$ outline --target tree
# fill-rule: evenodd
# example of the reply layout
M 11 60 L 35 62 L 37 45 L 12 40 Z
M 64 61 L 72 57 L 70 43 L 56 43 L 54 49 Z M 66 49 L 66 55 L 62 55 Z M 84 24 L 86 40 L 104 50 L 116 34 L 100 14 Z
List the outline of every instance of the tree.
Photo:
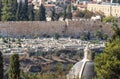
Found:
M 80 10 L 76 11 L 76 12 L 75 16 L 78 17 L 83 18 L 85 14 L 84 13 L 83 11 L 78 11 Z
M 39 20 L 42 21 L 46 21 L 46 17 L 45 8 L 43 4 L 41 4 L 41 6 L 39 8 Z
M 65 7 L 63 15 L 63 20 L 65 20 L 67 16 L 66 9 Z
M 20 79 L 20 68 L 19 59 L 19 55 L 17 54 L 13 54 L 10 59 L 10 63 L 9 72 L 9 79 Z
M 54 21 L 58 21 L 60 17 L 61 15 L 62 17 L 63 13 L 55 13 L 55 9 L 53 8 L 51 11 L 51 20 Z
M 95 35 L 98 40 L 102 39 L 102 34 L 100 30 L 97 30 L 95 34 Z
M 56 15 L 54 7 L 51 14 L 51 20 L 54 21 L 55 19 L 55 15 Z
M 114 32 L 113 37 L 112 35 L 112 40 L 114 40 L 120 37 L 120 29 L 116 23 L 115 22 L 112 24 L 112 28 Z
M 84 15 L 84 18 L 87 18 L 85 19 L 90 18 L 94 15 L 95 15 L 93 12 L 86 10 L 83 11 Z
M 28 17 L 29 21 L 33 21 L 34 19 L 34 7 L 33 9 L 34 6 L 33 5 L 29 5 L 28 8 Z
M 73 11 L 77 10 L 77 6 L 72 6 L 72 10 L 75 10 Z
M 21 12 L 22 2 L 20 1 L 18 4 L 18 8 L 16 14 L 16 20 L 18 21 L 22 18 L 20 17 L 21 15 L 20 16 Z
M 97 56 L 96 55 L 95 62 L 95 69 L 97 73 L 97 77 L 101 79 L 120 79 L 120 73 L 119 75 L 120 69 L 120 35 L 119 34 L 115 34 L 115 37 L 114 35 L 115 38 L 111 38 L 111 41 L 106 44 L 106 48 L 104 49 L 103 53 Z M 118 32 L 119 31 L 120 33 L 120 29 L 115 28 L 118 29 L 116 30 L 118 31 L 114 30 L 115 32 L 114 33 Z
M 120 4 L 120 0 L 118 0 L 119 5 Z
M 1 10 L 2 6 L 2 1 L 0 0 L 0 20 L 1 22 L 1 18 L 2 10 L 1 12 L 2 8 Z
M 117 22 L 117 18 L 116 18 L 112 16 L 108 16 L 104 18 L 103 17 L 103 21 L 104 23 L 109 22 Z
M 1 16 L 2 21 L 15 21 L 15 16 L 12 12 L 12 3 L 14 3 L 10 0 L 2 0 L 2 18 Z
M 119 0 L 112 0 L 114 4 L 115 3 L 119 3 Z
M 23 12 L 24 16 L 23 14 L 23 20 L 27 21 L 28 19 L 28 0 L 24 0 L 26 1 L 23 3 Z
M 60 35 L 57 33 L 55 33 L 54 37 L 55 39 L 59 39 Z
M 102 34 L 102 38 L 103 40 L 107 40 L 108 36 L 107 34 Z
M 71 9 L 71 5 L 67 7 L 67 17 L 68 19 L 72 19 L 72 14 Z
M 59 64 L 56 64 L 54 69 L 55 69 L 58 76 L 61 76 L 63 73 L 63 64 L 61 63 L 57 63 Z
M 20 1 L 18 5 L 17 13 L 16 16 L 18 21 L 27 21 L 28 19 L 28 0 L 25 0 L 25 2 Z
M 0 79 L 3 79 L 4 70 L 3 69 L 3 56 L 1 51 L 0 54 Z
M 12 0 L 12 12 L 16 19 L 16 14 L 18 6 L 18 4 L 17 0 Z
M 96 14 L 92 12 L 87 10 L 81 11 L 77 10 L 75 16 L 82 18 L 87 18 L 85 19 L 90 18 L 94 15 Z
M 35 14 L 34 19 L 35 21 L 39 21 L 39 10 L 35 10 Z

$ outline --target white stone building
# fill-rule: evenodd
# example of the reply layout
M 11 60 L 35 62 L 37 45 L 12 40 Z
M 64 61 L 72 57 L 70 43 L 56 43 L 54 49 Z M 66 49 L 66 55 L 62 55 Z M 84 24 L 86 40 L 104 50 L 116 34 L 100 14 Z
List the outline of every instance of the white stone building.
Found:
M 44 4 L 44 0 L 33 0 L 32 3 L 34 5 L 34 9 L 39 9 L 39 6 L 42 4 Z
M 82 60 L 78 62 L 72 67 L 70 71 L 67 75 L 67 79 L 93 79 L 94 75 L 95 75 L 94 68 L 94 63 L 91 59 L 91 52 L 89 48 L 88 49 L 88 45 L 84 50 L 84 56 L 83 60 Z

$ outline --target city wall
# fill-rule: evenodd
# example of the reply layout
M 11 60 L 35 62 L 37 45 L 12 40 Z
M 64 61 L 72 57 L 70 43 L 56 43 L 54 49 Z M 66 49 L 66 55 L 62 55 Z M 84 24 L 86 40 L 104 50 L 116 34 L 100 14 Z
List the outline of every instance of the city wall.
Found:
M 3 36 L 18 37 L 32 37 L 36 35 L 41 37 L 42 36 L 52 36 L 56 34 L 54 33 L 58 33 L 61 36 L 72 36 L 74 37 L 79 36 L 85 32 L 87 31 L 92 32 L 97 32 L 95 31 L 100 30 L 105 33 L 109 35 L 113 34 L 112 33 L 111 24 L 107 24 L 99 22 L 99 21 L 83 20 L 79 21 L 78 20 L 74 21 L 47 21 L 49 22 L 45 21 L 17 21 L 11 22 L 13 21 L 9 22 L 10 21 L 6 22 L 0 22 L 0 35 Z

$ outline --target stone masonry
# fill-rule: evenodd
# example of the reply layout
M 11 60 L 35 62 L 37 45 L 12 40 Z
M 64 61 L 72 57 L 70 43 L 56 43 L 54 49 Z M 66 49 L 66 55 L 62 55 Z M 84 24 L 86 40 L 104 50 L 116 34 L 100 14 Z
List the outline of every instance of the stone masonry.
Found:
M 100 30 L 105 33 L 109 35 L 109 36 L 113 34 L 112 33 L 111 24 L 109 23 L 103 23 L 99 21 L 83 20 L 70 21 L 72 20 L 68 21 L 12 21 L 4 22 L 0 22 L 0 35 L 3 36 L 18 37 L 33 37 L 34 35 L 41 36 L 39 37 L 47 35 L 50 36 L 56 35 L 54 34 L 57 33 L 61 36 L 80 36 L 83 32 L 87 31 L 92 32 L 96 32 L 94 31 Z

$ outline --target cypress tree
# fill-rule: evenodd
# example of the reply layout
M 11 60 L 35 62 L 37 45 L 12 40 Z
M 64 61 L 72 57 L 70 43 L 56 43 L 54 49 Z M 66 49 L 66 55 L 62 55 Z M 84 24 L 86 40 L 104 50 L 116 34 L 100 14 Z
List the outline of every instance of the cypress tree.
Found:
M 18 7 L 16 17 L 18 21 L 27 21 L 28 19 L 28 0 L 25 0 L 25 2 L 20 1 L 18 4 Z
M 2 5 L 2 1 L 0 0 L 0 20 L 1 22 L 1 18 L 2 10 L 1 12 Z
M 113 3 L 119 3 L 119 0 L 113 0 Z
M 65 20 L 67 16 L 66 9 L 65 7 L 63 15 L 63 20 Z
M 2 0 L 2 18 L 1 16 L 2 21 L 14 21 L 15 20 L 15 16 L 12 12 L 12 1 L 10 0 Z
M 34 19 L 34 12 L 33 5 L 29 5 L 28 8 L 28 17 L 29 21 L 33 21 Z
M 39 8 L 39 20 L 42 21 L 46 21 L 46 17 L 45 8 L 43 4 L 41 4 L 41 6 Z
M 22 15 L 23 19 L 21 20 L 26 21 L 28 21 L 28 0 L 25 0 L 24 4 L 23 2 L 23 11 L 22 9 L 23 13 L 23 17 Z
M 9 69 L 10 67 L 9 72 L 9 79 L 20 79 L 20 68 L 19 59 L 19 55 L 17 54 L 13 54 L 10 59 L 10 65 Z
M 3 66 L 3 56 L 1 52 L 0 53 L 0 79 L 3 79 L 3 71 L 4 73 Z
M 119 5 L 120 4 L 120 0 L 118 0 Z
M 70 4 L 67 8 L 67 17 L 68 19 L 72 19 L 72 14 L 71 10 L 71 6 Z
M 39 21 L 39 10 L 35 10 L 34 12 L 35 12 L 34 20 L 37 21 Z
M 54 21 L 55 19 L 55 15 L 56 15 L 54 7 L 51 14 L 51 20 Z
M 22 4 L 21 0 L 18 4 L 18 6 L 16 14 L 16 19 L 17 21 L 21 20 L 22 17 L 21 16 L 22 11 L 21 10 Z
M 18 8 L 18 4 L 17 0 L 12 0 L 12 12 L 14 15 L 16 20 L 16 13 Z

